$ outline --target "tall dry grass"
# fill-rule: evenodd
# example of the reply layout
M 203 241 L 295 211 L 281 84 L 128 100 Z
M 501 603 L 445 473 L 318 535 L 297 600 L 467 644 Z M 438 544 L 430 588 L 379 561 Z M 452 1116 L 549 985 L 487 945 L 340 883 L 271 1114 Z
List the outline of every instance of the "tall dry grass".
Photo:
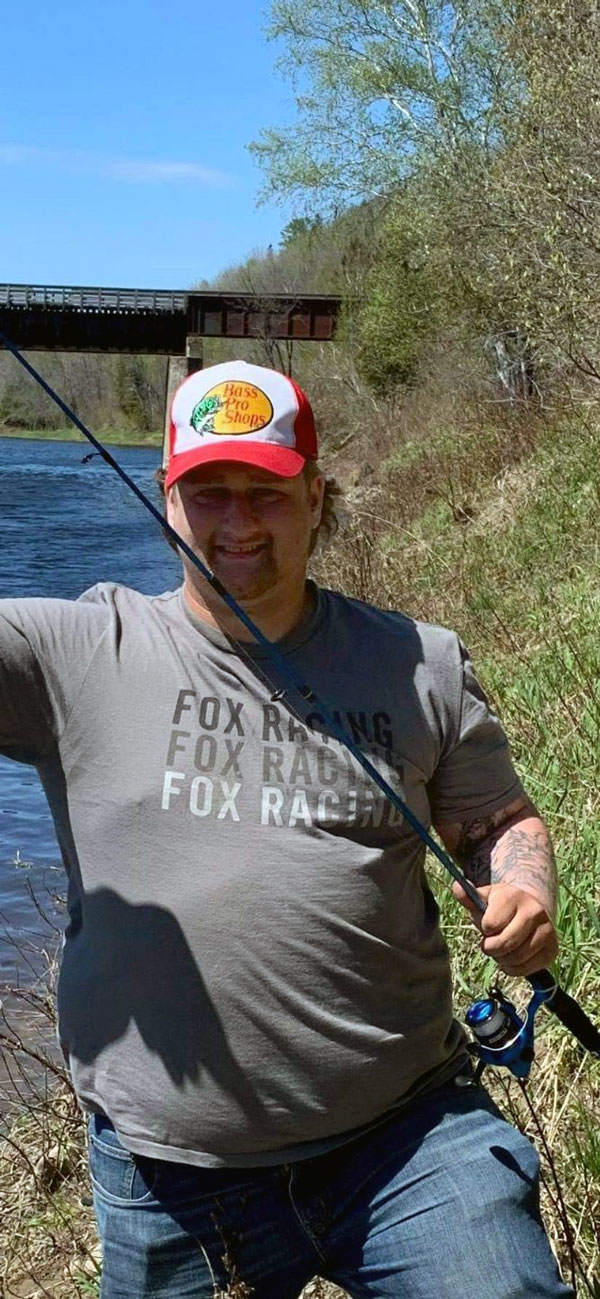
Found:
M 595 419 L 571 412 L 551 418 L 504 410 L 499 418 L 464 421 L 418 443 L 391 434 L 382 451 L 378 475 L 352 490 L 353 519 L 314 566 L 319 580 L 384 607 L 403 609 L 414 617 L 454 627 L 469 646 L 483 683 L 503 719 L 524 784 L 551 828 L 562 880 L 558 924 L 561 941 L 559 980 L 597 1020 L 600 995 L 600 572 L 598 429 Z M 597 1061 L 583 1053 L 560 1025 L 545 1013 L 539 1016 L 537 1060 L 525 1093 L 501 1071 L 487 1071 L 491 1090 L 505 1112 L 536 1141 L 543 1163 L 545 1220 L 557 1256 L 579 1295 L 600 1296 L 600 1072 Z M 436 864 L 432 863 L 445 931 L 452 953 L 458 1010 L 489 983 L 494 968 L 481 956 L 470 924 L 452 898 Z M 506 986 L 523 1006 L 529 986 L 509 981 Z

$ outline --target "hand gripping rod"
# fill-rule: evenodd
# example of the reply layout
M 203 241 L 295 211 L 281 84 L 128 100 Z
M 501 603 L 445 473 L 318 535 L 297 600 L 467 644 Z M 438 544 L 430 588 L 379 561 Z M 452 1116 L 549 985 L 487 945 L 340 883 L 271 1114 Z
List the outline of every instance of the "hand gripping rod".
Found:
M 276 643 L 268 639 L 212 572 L 179 535 L 160 511 L 122 468 L 110 453 L 7 337 L 0 330 L 0 342 L 39 384 L 54 402 L 130 489 L 197 569 L 271 659 L 287 686 L 275 692 L 273 700 L 282 700 L 290 690 L 297 692 L 302 699 L 317 704 L 330 733 L 345 746 L 440 863 L 459 884 L 482 915 L 486 908 L 482 898 L 451 857 L 438 843 L 339 723 L 325 703 L 314 693 Z M 548 970 L 542 970 L 526 977 L 534 989 L 552 990 L 545 1003 L 585 1048 L 600 1058 L 600 1034 L 577 1002 L 562 990 Z

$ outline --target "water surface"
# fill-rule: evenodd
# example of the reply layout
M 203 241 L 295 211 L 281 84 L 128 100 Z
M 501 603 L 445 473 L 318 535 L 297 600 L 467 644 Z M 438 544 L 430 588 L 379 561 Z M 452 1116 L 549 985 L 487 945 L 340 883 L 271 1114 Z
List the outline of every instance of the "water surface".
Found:
M 178 558 L 165 542 L 156 523 L 116 474 L 97 456 L 83 464 L 90 447 L 82 443 L 0 438 L 0 518 L 2 523 L 0 551 L 0 598 L 34 596 L 75 598 L 98 581 L 116 581 L 153 595 L 180 584 Z M 54 920 L 62 921 L 59 901 L 65 880 L 51 818 L 35 769 L 0 757 L 0 987 L 15 980 L 28 981 L 41 941 L 53 940 L 32 900 L 31 889 Z M 159 498 L 153 475 L 160 462 L 160 448 L 118 446 L 112 449 L 116 460 L 156 504 Z

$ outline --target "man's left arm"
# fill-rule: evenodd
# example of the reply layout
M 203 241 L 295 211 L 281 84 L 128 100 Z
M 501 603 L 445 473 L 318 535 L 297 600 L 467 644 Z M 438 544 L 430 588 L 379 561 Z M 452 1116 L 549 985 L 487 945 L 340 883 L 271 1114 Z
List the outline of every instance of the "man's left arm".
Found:
M 460 885 L 453 884 L 453 894 L 468 910 L 482 935 L 481 948 L 486 955 L 493 957 L 504 972 L 510 975 L 526 976 L 548 966 L 558 955 L 558 941 L 553 922 L 556 914 L 557 878 L 554 856 L 547 828 L 533 805 L 524 794 L 484 818 L 437 824 L 435 828 L 446 848 L 477 888 L 486 905 L 485 914 L 481 916 Z

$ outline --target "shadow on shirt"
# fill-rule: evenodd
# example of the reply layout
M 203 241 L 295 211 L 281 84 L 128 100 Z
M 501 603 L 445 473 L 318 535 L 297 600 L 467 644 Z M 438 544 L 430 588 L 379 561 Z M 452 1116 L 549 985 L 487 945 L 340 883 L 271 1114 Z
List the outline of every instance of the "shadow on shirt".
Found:
M 236 1061 L 184 933 L 172 912 L 153 904 L 132 905 L 111 889 L 102 888 L 84 894 L 80 925 L 70 926 L 64 951 L 58 989 L 61 1046 L 66 1055 L 83 1064 L 90 1064 L 106 1047 L 125 1036 L 132 1020 L 147 1050 L 159 1056 L 172 1081 L 178 1086 L 197 1081 L 205 1069 L 225 1091 L 234 1092 L 245 1109 L 256 1110 L 255 1095 Z M 130 1049 L 134 1055 L 137 1047 L 133 1042 Z

